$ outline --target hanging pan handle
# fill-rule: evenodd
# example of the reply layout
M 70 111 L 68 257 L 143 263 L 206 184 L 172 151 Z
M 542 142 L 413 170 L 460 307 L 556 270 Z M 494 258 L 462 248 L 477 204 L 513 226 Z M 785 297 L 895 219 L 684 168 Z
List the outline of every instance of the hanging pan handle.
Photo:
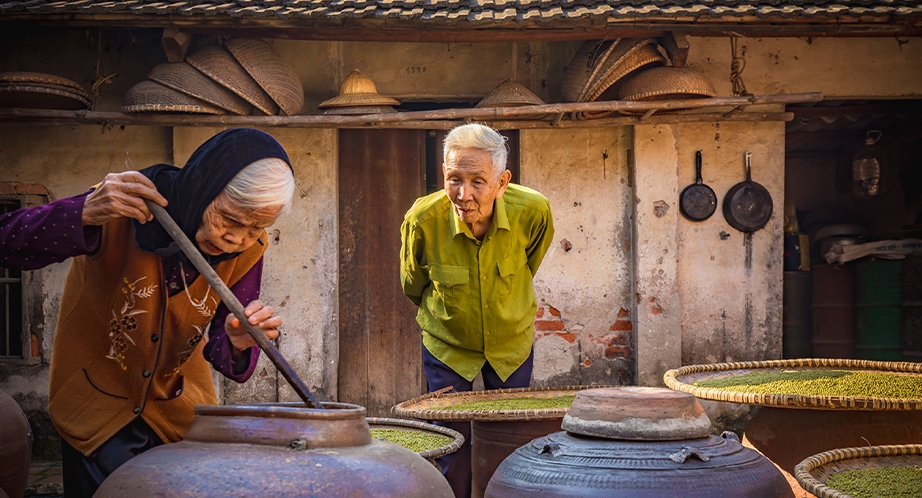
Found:
M 277 349 L 259 328 L 249 322 L 242 305 L 239 300 L 231 291 L 171 217 L 165 209 L 149 200 L 144 199 L 146 204 L 157 220 L 171 236 L 199 272 L 218 294 L 229 309 L 245 328 L 250 335 L 270 359 L 296 392 L 309 408 L 324 409 Z
M 699 149 L 696 153 L 696 184 L 703 184 L 702 171 L 702 155 Z
M 751 183 L 751 167 L 752 153 L 748 150 L 745 155 L 746 181 Z

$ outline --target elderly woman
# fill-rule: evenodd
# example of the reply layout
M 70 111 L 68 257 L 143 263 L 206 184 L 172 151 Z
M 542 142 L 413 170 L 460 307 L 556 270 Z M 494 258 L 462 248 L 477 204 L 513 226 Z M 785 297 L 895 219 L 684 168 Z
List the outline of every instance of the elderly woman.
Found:
M 258 299 L 267 228 L 289 207 L 295 184 L 289 160 L 281 145 L 266 133 L 251 129 L 231 129 L 214 136 L 195 151 L 183 169 L 161 163 L 138 172 L 111 173 L 90 192 L 34 208 L 19 209 L 0 217 L 0 265 L 32 270 L 73 256 L 60 307 L 50 371 L 49 414 L 62 439 L 65 493 L 69 496 L 91 496 L 106 477 L 129 458 L 160 444 L 181 440 L 192 419 L 194 405 L 217 403 L 208 362 L 226 377 L 239 382 L 247 381 L 256 366 L 259 350 L 240 322 L 229 311 L 147 209 L 144 199 L 163 205 L 243 304 L 250 322 L 274 340 L 283 321 Z

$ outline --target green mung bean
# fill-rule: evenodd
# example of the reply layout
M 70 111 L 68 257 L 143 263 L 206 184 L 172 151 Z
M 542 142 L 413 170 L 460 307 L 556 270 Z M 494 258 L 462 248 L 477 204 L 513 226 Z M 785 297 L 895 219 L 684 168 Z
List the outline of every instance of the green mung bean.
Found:
M 372 428 L 371 432 L 372 438 L 384 440 L 395 443 L 417 453 L 431 450 L 447 446 L 452 443 L 452 438 L 439 434 L 425 432 L 414 430 L 392 429 L 376 429 Z
M 907 466 L 901 467 L 888 467 L 869 469 L 850 470 L 837 473 L 828 478 L 825 485 L 830 488 L 857 498 L 917 498 L 922 496 L 922 468 Z
M 789 395 L 828 396 L 859 396 L 889 398 L 922 398 L 922 376 L 859 371 L 825 370 L 804 370 L 805 371 L 769 372 L 755 372 L 731 378 L 695 382 L 694 386 L 738 392 Z
M 433 410 L 448 410 L 457 411 L 480 410 L 517 410 L 542 409 L 569 408 L 576 395 L 567 395 L 558 397 L 546 398 L 530 397 L 466 402 L 448 406 L 436 407 L 430 408 Z

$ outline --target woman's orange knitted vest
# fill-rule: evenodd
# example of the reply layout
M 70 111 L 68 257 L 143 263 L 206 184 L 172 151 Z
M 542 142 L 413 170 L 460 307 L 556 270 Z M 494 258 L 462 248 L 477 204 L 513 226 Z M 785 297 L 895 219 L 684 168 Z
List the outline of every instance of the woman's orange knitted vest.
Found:
M 161 257 L 141 251 L 136 243 L 131 219 L 122 219 L 103 226 L 100 250 L 94 255 L 75 257 L 66 280 L 56 329 L 50 372 L 49 411 L 52 422 L 67 442 L 85 454 L 89 454 L 137 416 L 141 416 L 166 443 L 181 440 L 193 417 L 193 407 L 198 404 L 216 404 L 216 398 L 210 367 L 203 355 L 204 336 L 221 299 L 201 276 L 183 291 L 168 297 L 163 284 Z M 265 232 L 256 243 L 234 259 L 220 263 L 214 270 L 231 287 L 256 264 L 265 250 Z

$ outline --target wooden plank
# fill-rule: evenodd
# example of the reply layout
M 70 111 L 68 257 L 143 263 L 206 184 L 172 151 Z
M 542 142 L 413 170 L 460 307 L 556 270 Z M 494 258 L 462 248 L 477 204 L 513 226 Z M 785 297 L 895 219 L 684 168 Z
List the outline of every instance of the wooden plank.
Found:
M 659 38 L 659 43 L 666 51 L 674 67 L 684 67 L 687 61 L 690 45 L 685 34 L 681 32 L 669 32 Z
M 423 183 L 421 175 L 423 136 L 420 130 L 342 130 L 340 134 L 340 334 L 339 400 L 364 405 L 370 416 L 392 416 L 390 409 L 396 403 L 420 395 L 426 389 L 421 367 L 421 336 L 415 320 L 416 308 L 402 293 L 399 283 L 400 226 L 405 212 L 421 192 Z
M 30 125 L 55 126 L 79 124 L 86 125 L 183 126 L 247 126 L 293 128 L 374 129 L 400 129 L 449 130 L 467 120 L 412 120 L 388 123 L 327 123 L 323 122 L 287 121 L 282 118 L 265 123 L 249 120 L 239 122 L 229 119 L 218 122 L 209 119 L 215 116 L 202 116 L 201 120 L 187 119 L 180 123 L 173 120 L 173 116 L 158 116 L 156 120 L 151 116 L 136 116 L 117 113 L 105 113 L 81 111 L 44 111 L 42 116 L 33 115 L 30 109 L 0 109 L 0 125 L 16 125 L 26 123 Z M 561 121 L 484 119 L 478 120 L 500 130 L 593 128 L 641 124 L 639 117 L 613 115 L 617 117 L 583 120 Z M 697 113 L 662 115 L 654 115 L 647 119 L 643 124 L 669 124 L 699 122 L 730 122 L 791 121 L 795 115 L 790 112 L 742 112 L 728 116 L 726 112 L 714 113 Z

